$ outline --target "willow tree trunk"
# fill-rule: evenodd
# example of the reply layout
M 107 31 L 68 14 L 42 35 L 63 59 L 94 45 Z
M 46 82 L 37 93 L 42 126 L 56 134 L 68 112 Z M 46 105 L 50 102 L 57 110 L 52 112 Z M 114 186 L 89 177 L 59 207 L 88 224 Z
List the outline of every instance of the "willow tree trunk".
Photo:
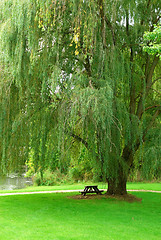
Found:
M 123 195 L 127 194 L 126 186 L 127 180 L 127 175 L 124 170 L 122 166 L 120 165 L 119 167 L 117 176 L 112 178 L 108 178 L 108 185 L 107 194 L 112 195 Z
M 117 167 L 117 173 L 115 177 L 112 177 L 107 179 L 108 183 L 108 186 L 107 193 L 111 195 L 115 194 L 118 195 L 122 195 L 127 194 L 126 185 L 128 177 L 128 175 L 132 166 L 133 166 L 134 157 L 134 153 L 132 149 L 132 145 L 131 147 L 129 143 L 129 145 L 125 146 L 122 153 L 122 163 L 124 164 L 119 163 Z M 137 148 L 138 150 L 139 144 L 137 144 L 135 150 L 136 152 Z

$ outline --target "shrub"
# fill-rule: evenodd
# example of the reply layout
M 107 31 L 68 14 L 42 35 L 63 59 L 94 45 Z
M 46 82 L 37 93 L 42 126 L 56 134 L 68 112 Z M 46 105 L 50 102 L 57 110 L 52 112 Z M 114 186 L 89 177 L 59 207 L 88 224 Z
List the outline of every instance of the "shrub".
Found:
M 81 170 L 76 167 L 72 167 L 71 169 L 70 167 L 68 174 L 70 179 L 73 179 L 75 181 L 83 180 L 84 179 L 84 175 Z
M 69 182 L 71 182 L 71 180 L 68 175 L 66 175 L 62 173 L 61 173 L 59 169 L 57 169 L 53 172 L 49 171 L 51 170 L 46 170 L 43 175 L 43 180 L 40 176 L 40 173 L 36 173 L 33 178 L 33 181 L 34 185 L 42 186 L 43 185 L 48 186 L 57 185 Z

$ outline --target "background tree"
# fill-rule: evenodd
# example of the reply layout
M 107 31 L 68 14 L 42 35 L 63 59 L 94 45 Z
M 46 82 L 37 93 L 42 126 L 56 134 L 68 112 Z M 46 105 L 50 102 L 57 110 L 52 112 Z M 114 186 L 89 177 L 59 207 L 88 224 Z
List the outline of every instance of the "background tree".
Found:
M 154 149 L 151 153 L 156 153 L 154 162 L 160 162 L 160 153 L 158 143 L 160 144 L 160 95 L 158 89 L 160 85 L 160 64 L 158 54 L 150 55 L 142 51 L 143 35 L 145 31 L 153 32 L 155 24 L 160 22 L 161 3 L 154 0 L 129 1 L 123 0 L 119 1 L 77 1 L 73 0 L 47 1 L 14 0 L 6 1 L 1 2 L 0 26 L 1 30 L 1 52 L 3 52 L 3 63 L 8 72 L 8 83 L 2 79 L 2 84 L 5 88 L 12 87 L 12 91 L 5 92 L 1 95 L 2 103 L 2 155 L 1 165 L 7 169 L 11 166 L 17 166 L 19 160 L 23 165 L 31 150 L 36 170 L 40 170 L 43 178 L 43 171 L 55 161 L 53 148 L 59 157 L 58 165 L 63 172 L 69 165 L 72 154 L 71 147 L 74 141 L 78 141 L 81 152 L 82 144 L 86 147 L 93 166 L 97 166 L 99 177 L 108 181 L 108 194 L 126 194 L 126 181 L 131 170 L 134 166 L 135 158 L 139 154 L 141 166 L 145 159 L 144 151 L 151 143 Z M 12 95 L 12 104 L 6 104 L 5 98 L 10 99 Z
M 146 32 L 144 35 L 144 40 L 147 44 L 147 46 L 144 46 L 144 51 L 150 54 L 151 55 L 155 55 L 160 56 L 161 54 L 161 26 L 159 25 L 154 25 L 154 30 L 151 32 Z

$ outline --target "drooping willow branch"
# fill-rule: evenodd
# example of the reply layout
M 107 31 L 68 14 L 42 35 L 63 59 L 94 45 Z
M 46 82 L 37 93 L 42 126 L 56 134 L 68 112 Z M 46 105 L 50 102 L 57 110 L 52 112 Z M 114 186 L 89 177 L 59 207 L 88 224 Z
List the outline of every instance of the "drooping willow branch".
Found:
M 84 140 L 84 139 L 77 135 L 71 132 L 70 135 L 72 137 L 78 141 L 82 143 L 86 146 L 87 150 L 89 147 L 89 146 L 87 142 L 87 141 Z
M 147 96 L 149 92 L 150 88 L 152 84 L 152 78 L 155 68 L 156 67 L 159 60 L 159 57 L 155 56 L 152 63 L 150 70 L 148 71 L 145 81 L 146 79 L 146 87 L 145 96 Z M 143 106 L 144 94 L 141 94 L 138 104 L 138 106 L 136 114 L 137 115 L 139 119 L 141 119 L 143 112 Z
M 145 139 L 147 133 L 149 129 L 153 126 L 154 122 L 159 115 L 160 115 L 161 111 L 159 108 L 158 111 L 157 109 L 153 116 L 151 121 L 147 127 L 144 133 L 143 137 L 143 141 L 144 143 Z
M 147 110 L 160 107 L 161 109 L 161 105 L 153 105 L 155 106 L 150 106 L 146 108 L 145 109 L 146 112 Z

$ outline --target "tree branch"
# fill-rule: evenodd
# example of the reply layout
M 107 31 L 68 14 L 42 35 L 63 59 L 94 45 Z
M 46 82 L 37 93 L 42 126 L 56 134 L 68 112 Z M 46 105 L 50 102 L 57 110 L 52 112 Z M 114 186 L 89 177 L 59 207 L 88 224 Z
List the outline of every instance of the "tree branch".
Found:
M 153 125 L 155 120 L 159 115 L 161 112 L 161 110 L 159 109 L 157 110 L 156 111 L 153 116 L 151 121 L 145 131 L 143 137 L 143 143 L 145 140 L 145 138 L 148 131 Z
M 156 66 L 159 60 L 159 57 L 155 56 L 152 64 L 148 74 L 146 78 L 146 81 L 147 89 L 152 86 L 152 76 L 154 72 Z M 148 89 L 147 92 L 148 94 Z
M 145 10 L 143 17 L 146 13 L 147 14 L 148 9 L 151 3 L 151 0 L 148 0 L 147 2 L 147 6 L 145 6 L 146 12 Z M 141 25 L 145 24 L 144 23 L 144 17 L 141 21 Z
M 105 15 L 105 21 L 107 25 L 111 31 L 112 35 L 113 43 L 114 47 L 116 44 L 116 38 L 115 33 L 113 27 L 111 23 Z
M 161 17 L 161 15 L 159 15 L 152 23 L 152 25 L 150 29 L 150 31 L 151 33 L 154 29 L 154 25 L 158 23 Z
M 145 95 L 141 94 L 140 99 L 138 103 L 138 106 L 136 114 L 137 115 L 139 119 L 141 119 L 143 112 L 143 102 L 144 96 L 145 98 L 148 94 L 149 90 L 152 85 L 152 77 L 156 66 L 159 60 L 159 57 L 155 56 L 152 63 L 149 71 L 146 69 L 145 77 L 146 83 Z
M 161 105 L 153 105 L 155 106 L 150 106 L 145 109 L 146 112 L 147 110 L 159 107 L 161 107 Z
M 151 90 L 156 92 L 157 93 L 161 96 L 161 90 L 160 92 L 152 88 L 151 89 Z
M 88 76 L 91 77 L 91 67 L 89 59 L 89 56 L 87 56 L 86 60 L 85 58 L 84 66 L 86 70 Z
M 152 85 L 159 80 L 161 80 L 161 76 L 159 77 L 154 80 L 153 79 Z
M 103 46 L 105 49 L 106 45 L 105 30 L 105 18 L 104 11 L 103 0 L 98 0 L 99 8 L 101 19 L 101 28 L 102 38 Z
M 84 144 L 87 149 L 89 148 L 87 141 L 86 141 L 79 136 L 73 133 L 70 133 L 70 137 L 71 136 L 77 140 L 78 141 Z

